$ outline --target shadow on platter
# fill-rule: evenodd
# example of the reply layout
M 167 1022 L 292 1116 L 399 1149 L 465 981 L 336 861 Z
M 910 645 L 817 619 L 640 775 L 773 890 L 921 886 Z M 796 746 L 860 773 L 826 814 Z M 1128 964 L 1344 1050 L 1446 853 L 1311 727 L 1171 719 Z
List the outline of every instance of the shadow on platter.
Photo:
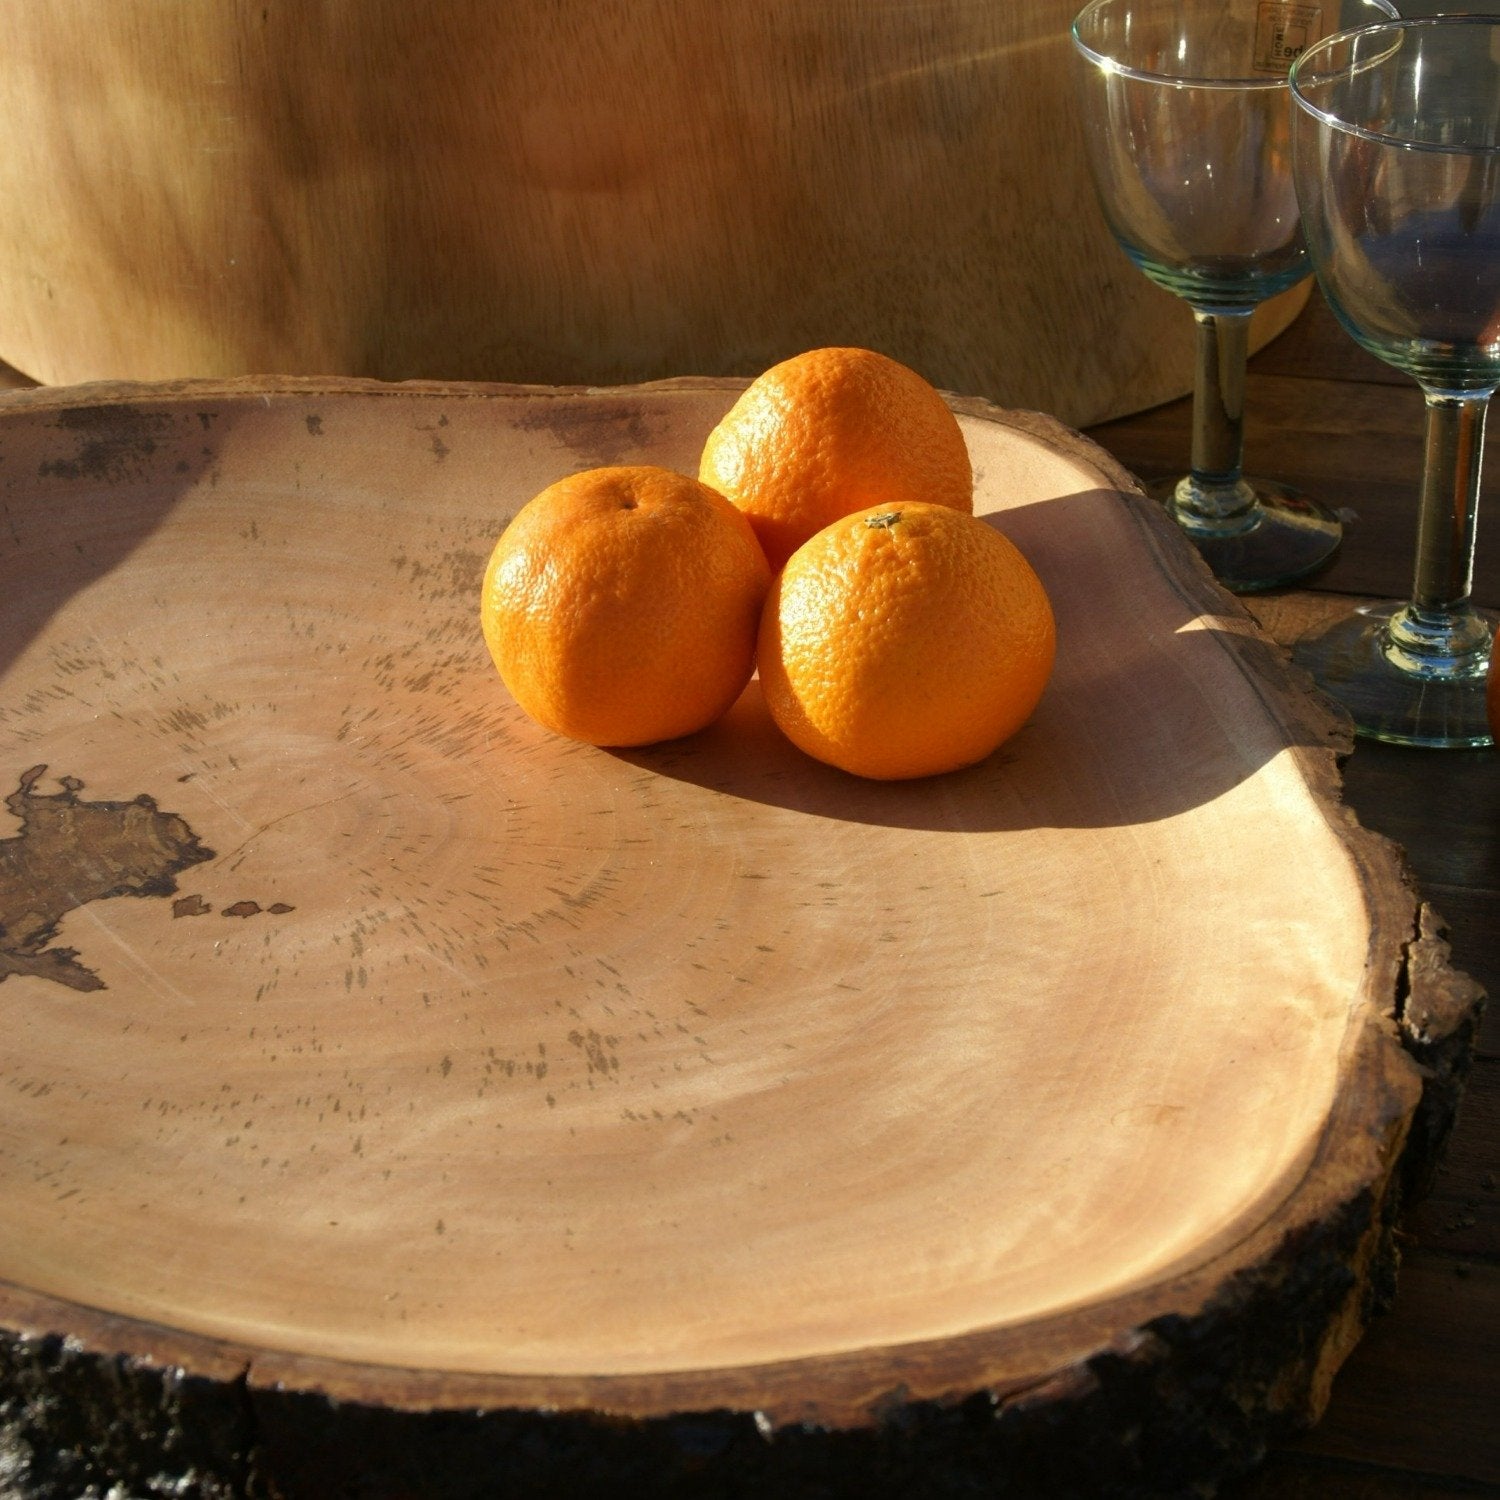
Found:
M 219 447 L 233 418 L 222 406 L 211 412 L 168 401 L 90 403 L 82 394 L 78 404 L 37 418 L 18 397 L 0 431 L 5 463 L 0 468 L 0 574 L 5 580 L 0 633 L 0 676 L 69 601 L 118 567 L 161 525 L 183 494 L 207 476 L 212 484 Z
M 698 735 L 660 746 L 609 752 L 632 764 L 725 795 L 827 818 L 898 827 L 970 832 L 1052 827 L 1116 827 L 1154 822 L 1187 813 L 1232 792 L 1291 749 L 1327 748 L 1277 647 L 1258 634 L 1227 594 L 1222 615 L 1205 611 L 1215 597 L 1190 546 L 1149 512 L 1150 502 L 1108 490 L 1092 490 L 1014 508 L 985 518 L 1020 545 L 1048 588 L 1058 623 L 1058 656 L 1052 679 L 1031 721 L 987 758 L 967 769 L 910 781 L 871 782 L 819 763 L 790 745 L 771 719 L 755 680 L 723 719 Z

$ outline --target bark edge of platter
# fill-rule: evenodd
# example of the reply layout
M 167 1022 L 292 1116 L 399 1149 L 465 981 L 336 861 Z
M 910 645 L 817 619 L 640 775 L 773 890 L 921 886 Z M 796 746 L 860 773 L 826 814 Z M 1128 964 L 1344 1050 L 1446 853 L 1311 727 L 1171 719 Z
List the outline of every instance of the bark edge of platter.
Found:
M 1287 1235 L 1273 1255 L 1229 1284 L 1195 1316 L 1158 1319 L 1026 1389 L 955 1392 L 951 1400 L 909 1402 L 899 1388 L 871 1392 L 865 1425 L 840 1429 L 772 1422 L 760 1410 L 685 1411 L 643 1420 L 585 1411 L 549 1413 L 475 1405 L 472 1390 L 430 1391 L 430 1406 L 339 1399 L 262 1373 L 239 1352 L 74 1309 L 44 1306 L 0 1286 L 0 1464 L 26 1500 L 72 1500 L 120 1486 L 133 1498 L 190 1494 L 208 1500 L 306 1500 L 333 1494 L 399 1494 L 452 1500 L 489 1494 L 696 1497 L 769 1494 L 904 1497 L 985 1492 L 1021 1497 L 1202 1494 L 1257 1465 L 1267 1448 L 1317 1421 L 1339 1365 L 1393 1293 L 1399 1257 L 1394 1228 L 1405 1205 L 1424 1192 L 1454 1121 L 1484 997 L 1471 980 L 1451 969 L 1439 919 L 1423 903 L 1406 959 L 1400 1042 L 1425 1070 L 1422 1098 L 1382 1181 L 1355 1190 L 1329 1217 Z M 403 1371 L 385 1375 L 399 1392 Z
M 549 1379 L 549 1403 L 526 1400 L 526 1379 L 340 1363 L 217 1340 L 84 1307 L 0 1281 L 0 1486 L 27 1500 L 79 1500 L 83 1495 L 263 1500 L 396 1495 L 448 1500 L 494 1494 L 686 1497 L 751 1496 L 1150 1496 L 1203 1494 L 1257 1464 L 1268 1446 L 1318 1418 L 1337 1368 L 1395 1286 L 1398 1216 L 1427 1186 L 1457 1111 L 1483 998 L 1475 983 L 1451 968 L 1440 921 L 1411 888 L 1394 845 L 1362 828 L 1340 807 L 1337 762 L 1348 733 L 1262 636 L 1247 627 L 1235 647 L 1273 715 L 1295 728 L 1300 768 L 1361 874 L 1375 922 L 1400 953 L 1347 1064 L 1346 1142 L 1334 1140 L 1311 1193 L 1272 1210 L 1263 1253 L 1230 1271 L 1213 1258 L 1174 1282 L 1176 1314 L 1148 1317 L 1064 1354 L 1045 1326 L 1021 1335 L 1046 1355 L 1008 1352 L 1009 1366 L 1041 1373 L 971 1380 L 993 1338 L 987 1331 L 930 1343 L 821 1357 L 831 1396 L 820 1404 L 805 1386 L 807 1360 L 714 1373 L 714 1404 L 682 1398 L 709 1386 L 693 1373 Z M 995 414 L 1093 464 L 1136 511 L 1175 587 L 1205 610 L 1241 615 L 1123 470 L 1083 439 L 1032 413 Z M 124 386 L 91 388 L 89 401 L 132 400 Z M 979 401 L 955 401 L 958 410 L 982 417 L 996 410 Z M 46 407 L 62 398 L 46 392 L 14 399 Z M 276 389 L 330 388 L 288 380 Z

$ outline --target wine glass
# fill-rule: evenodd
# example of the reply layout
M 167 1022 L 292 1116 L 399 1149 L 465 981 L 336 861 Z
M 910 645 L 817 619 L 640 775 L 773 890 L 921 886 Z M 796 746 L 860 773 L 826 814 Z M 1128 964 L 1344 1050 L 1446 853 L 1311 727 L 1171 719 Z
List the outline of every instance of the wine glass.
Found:
M 1329 559 L 1342 537 L 1339 521 L 1329 510 L 1283 485 L 1243 474 L 1243 395 L 1250 318 L 1257 304 L 1294 286 L 1309 274 L 1291 173 L 1289 67 L 1299 51 L 1333 29 L 1397 15 L 1384 0 L 1350 0 L 1318 6 L 1283 0 L 1092 0 L 1072 23 L 1090 165 L 1106 219 L 1117 241 L 1141 272 L 1190 304 L 1197 327 L 1191 465 L 1188 476 L 1151 486 L 1226 587 L 1246 593 L 1304 577 Z
M 1327 302 L 1343 327 L 1364 347 L 1413 378 L 1425 394 L 1426 433 L 1412 598 L 1404 604 L 1366 608 L 1296 642 L 1293 657 L 1349 711 L 1359 734 L 1402 744 L 1473 747 L 1493 742 L 1485 708 L 1485 678 L 1494 624 L 1470 603 L 1484 429 L 1489 398 L 1500 381 L 1500 17 L 1453 15 L 1391 23 L 1329 38 L 1302 54 L 1293 70 L 1295 177 L 1310 254 Z

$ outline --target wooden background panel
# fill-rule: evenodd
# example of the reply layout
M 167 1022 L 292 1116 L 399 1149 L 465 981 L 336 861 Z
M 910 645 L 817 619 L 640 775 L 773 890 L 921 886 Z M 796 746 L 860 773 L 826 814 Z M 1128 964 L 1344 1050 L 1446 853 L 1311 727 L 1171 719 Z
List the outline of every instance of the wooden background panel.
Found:
M 900 0 L 517 0 L 331 1 L 312 8 L 295 0 L 56 0 L 0 7 L 0 97 L 9 137 L 0 166 L 0 200 L 25 209 L 0 216 L 0 356 L 39 381 L 294 373 L 606 384 L 689 374 L 754 374 L 781 356 L 821 344 L 866 343 L 906 361 L 943 388 L 1051 412 L 1075 425 L 1153 404 L 1188 389 L 1193 328 L 1185 306 L 1141 277 L 1107 234 L 1084 163 L 1066 33 L 1076 0 L 1031 0 L 1023 6 Z M 1299 288 L 1259 314 L 1256 343 L 1286 324 L 1307 296 Z

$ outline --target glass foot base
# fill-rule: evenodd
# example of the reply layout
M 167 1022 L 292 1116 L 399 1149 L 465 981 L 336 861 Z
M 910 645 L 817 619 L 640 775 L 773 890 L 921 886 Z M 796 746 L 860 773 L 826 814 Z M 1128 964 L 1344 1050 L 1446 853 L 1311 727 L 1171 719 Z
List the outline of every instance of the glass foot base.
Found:
M 1330 560 L 1342 537 L 1342 525 L 1332 512 L 1293 489 L 1271 481 L 1247 478 L 1241 482 L 1254 495 L 1255 505 L 1242 516 L 1216 523 L 1188 513 L 1178 495 L 1190 480 L 1160 480 L 1145 486 L 1147 494 L 1160 501 L 1195 545 L 1217 579 L 1232 592 L 1249 593 L 1276 587 L 1309 575 Z
M 1313 677 L 1320 687 L 1348 711 L 1360 736 L 1398 744 L 1444 748 L 1482 747 L 1494 743 L 1487 716 L 1486 695 L 1487 651 L 1473 652 L 1415 671 L 1398 659 L 1412 660 L 1391 643 L 1388 622 L 1404 605 L 1366 606 L 1329 626 L 1305 635 L 1293 646 L 1293 660 Z

